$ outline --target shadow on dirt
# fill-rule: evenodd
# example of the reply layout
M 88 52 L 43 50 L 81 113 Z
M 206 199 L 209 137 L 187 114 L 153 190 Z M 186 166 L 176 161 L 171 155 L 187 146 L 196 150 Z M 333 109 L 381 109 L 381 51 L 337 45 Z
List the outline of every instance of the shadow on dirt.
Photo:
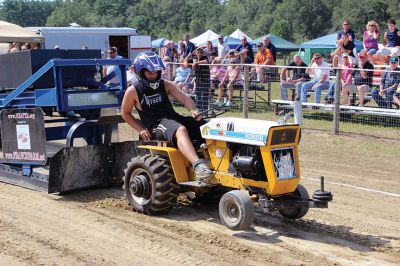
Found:
M 281 237 L 291 238 L 336 245 L 349 248 L 361 252 L 372 252 L 390 243 L 390 239 L 383 237 L 354 233 L 352 227 L 341 225 L 331 225 L 323 224 L 315 220 L 308 220 L 306 215 L 305 219 L 295 220 L 288 220 L 275 213 L 265 213 L 262 209 L 257 207 L 256 210 L 256 215 L 253 227 L 245 231 L 239 231 L 233 234 L 233 236 L 250 241 L 272 244 L 282 242 Z M 201 204 L 195 203 L 184 197 L 179 198 L 178 205 L 167 213 L 159 216 L 165 219 L 173 221 L 184 221 L 188 222 L 205 221 L 221 225 L 218 212 L 218 203 Z M 121 188 L 108 188 L 70 193 L 56 199 L 62 201 L 67 201 L 86 203 L 112 199 L 124 202 L 124 194 Z
M 306 215 L 305 219 L 295 220 L 289 220 L 282 217 L 276 213 L 266 213 L 261 209 L 257 207 L 254 226 L 248 230 L 236 232 L 233 236 L 250 241 L 272 244 L 282 242 L 281 237 L 291 238 L 327 244 L 337 245 L 343 247 L 347 247 L 353 250 L 361 252 L 371 252 L 390 244 L 390 239 L 377 236 L 361 234 L 352 232 L 353 228 L 348 226 L 340 225 L 331 225 L 323 224 L 315 220 L 308 220 Z M 180 205 L 169 212 L 164 218 L 172 220 L 185 221 L 195 221 L 206 220 L 214 223 L 221 224 L 218 214 L 218 204 L 202 205 L 192 203 L 185 206 Z

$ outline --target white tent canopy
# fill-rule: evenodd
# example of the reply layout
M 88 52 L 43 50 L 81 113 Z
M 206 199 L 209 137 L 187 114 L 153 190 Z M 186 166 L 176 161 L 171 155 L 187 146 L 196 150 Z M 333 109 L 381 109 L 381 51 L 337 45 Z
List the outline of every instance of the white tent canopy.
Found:
M 9 23 L 4 21 L 0 21 L 0 42 L 4 43 L 21 42 L 42 43 L 44 42 L 44 38 L 34 33 L 15 24 Z
M 239 29 L 236 30 L 228 36 L 242 40 L 240 39 L 244 36 L 246 37 L 248 42 L 252 42 L 254 40 L 251 38 Z
M 190 40 L 190 41 L 196 45 L 198 45 L 207 42 L 209 40 L 211 41 L 217 39 L 219 35 L 213 31 L 211 30 L 207 30 L 207 31 L 200 35 Z

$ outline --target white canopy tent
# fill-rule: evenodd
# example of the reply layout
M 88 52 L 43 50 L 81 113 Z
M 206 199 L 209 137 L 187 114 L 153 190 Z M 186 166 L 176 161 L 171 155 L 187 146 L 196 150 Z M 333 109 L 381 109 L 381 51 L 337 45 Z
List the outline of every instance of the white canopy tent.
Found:
M 248 42 L 252 42 L 254 40 L 251 38 L 239 29 L 236 30 L 228 36 L 241 40 L 241 39 L 244 35 L 246 37 Z
M 206 42 L 209 40 L 211 41 L 217 39 L 219 35 L 213 31 L 211 30 L 207 30 L 207 31 L 200 35 L 192 39 L 189 40 L 196 45 L 196 46 Z
M 0 21 L 0 43 L 24 42 L 37 43 L 42 43 L 44 42 L 44 38 L 26 29 L 15 24 L 9 23 L 4 21 Z

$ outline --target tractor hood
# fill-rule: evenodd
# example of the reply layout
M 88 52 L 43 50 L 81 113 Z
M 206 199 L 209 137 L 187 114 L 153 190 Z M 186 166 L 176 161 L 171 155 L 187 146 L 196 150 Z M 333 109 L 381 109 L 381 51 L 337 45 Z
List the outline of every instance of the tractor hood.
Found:
M 279 126 L 277 122 L 273 121 L 269 121 L 249 119 L 230 117 L 222 117 L 220 118 L 214 118 L 200 128 L 201 132 L 203 138 L 245 144 L 261 146 L 265 146 L 267 141 L 269 129 L 272 127 Z

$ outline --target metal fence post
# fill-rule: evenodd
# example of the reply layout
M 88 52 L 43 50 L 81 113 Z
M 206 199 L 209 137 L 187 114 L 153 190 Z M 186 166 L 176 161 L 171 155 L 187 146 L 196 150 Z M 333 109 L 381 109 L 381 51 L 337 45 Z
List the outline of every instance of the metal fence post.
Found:
M 242 104 L 243 102 L 243 116 L 244 118 L 248 118 L 248 99 L 249 85 L 250 87 L 249 80 L 249 66 L 246 65 L 244 68 L 244 79 L 243 96 Z
M 173 73 L 174 65 L 175 64 L 171 63 L 167 65 L 168 69 L 168 77 L 170 81 L 173 81 Z
M 341 82 L 342 70 L 340 69 L 336 69 L 336 86 L 334 100 L 334 107 L 333 126 L 333 130 L 334 134 L 339 134 L 340 111 L 340 97 L 342 84 Z

